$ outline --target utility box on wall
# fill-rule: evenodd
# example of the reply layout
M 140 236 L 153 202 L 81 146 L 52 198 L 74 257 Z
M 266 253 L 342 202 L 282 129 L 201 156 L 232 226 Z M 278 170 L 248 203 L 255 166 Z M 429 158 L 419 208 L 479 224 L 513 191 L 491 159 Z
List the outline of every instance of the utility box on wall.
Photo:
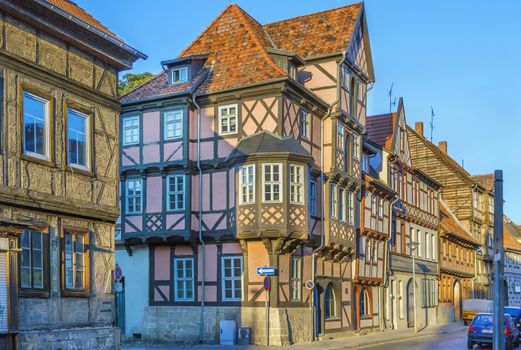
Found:
M 224 321 L 220 321 L 220 344 L 223 345 L 235 345 L 236 341 L 236 322 L 233 320 L 222 320 Z
M 240 345 L 249 345 L 251 344 L 252 334 L 252 328 L 248 327 L 239 327 L 237 333 L 237 344 Z

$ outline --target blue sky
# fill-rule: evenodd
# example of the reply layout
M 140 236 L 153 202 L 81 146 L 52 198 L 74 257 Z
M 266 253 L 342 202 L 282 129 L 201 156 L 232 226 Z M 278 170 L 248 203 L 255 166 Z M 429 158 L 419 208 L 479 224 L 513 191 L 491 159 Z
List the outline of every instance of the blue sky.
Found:
M 389 109 L 388 89 L 394 82 L 394 97 L 403 96 L 408 124 L 413 125 L 417 121 L 424 121 L 426 133 L 430 133 L 428 127 L 432 105 L 435 112 L 434 142 L 447 140 L 449 154 L 473 174 L 480 174 L 503 168 L 505 183 L 505 213 L 521 225 L 521 184 L 517 184 L 521 173 L 521 25 L 521 1 L 421 0 L 400 1 L 380 0 L 369 0 L 365 2 L 375 70 L 376 83 L 368 98 L 368 114 L 386 113 Z M 149 71 L 157 74 L 160 70 L 159 61 L 176 57 L 230 2 L 226 0 L 183 1 L 177 0 L 154 0 L 146 2 L 139 0 L 75 0 L 79 4 L 128 43 L 148 55 L 148 60 L 136 63 L 134 73 Z M 261 23 L 266 23 L 341 6 L 352 3 L 340 0 L 239 0 L 235 2 Z

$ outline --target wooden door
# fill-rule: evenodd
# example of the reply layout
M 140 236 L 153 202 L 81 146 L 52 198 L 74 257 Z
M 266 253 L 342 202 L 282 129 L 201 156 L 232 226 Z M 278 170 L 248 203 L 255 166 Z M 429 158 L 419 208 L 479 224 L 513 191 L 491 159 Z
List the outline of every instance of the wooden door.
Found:
M 407 288 L 407 324 L 409 328 L 411 328 L 415 326 L 414 313 L 414 291 L 413 287 L 414 283 L 413 283 L 412 279 L 408 281 Z

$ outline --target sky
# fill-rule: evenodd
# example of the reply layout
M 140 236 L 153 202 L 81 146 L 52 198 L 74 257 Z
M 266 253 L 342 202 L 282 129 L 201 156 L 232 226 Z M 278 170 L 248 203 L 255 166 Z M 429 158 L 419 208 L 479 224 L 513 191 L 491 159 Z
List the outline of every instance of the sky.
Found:
M 431 105 L 435 113 L 433 139 L 435 143 L 444 140 L 448 141 L 448 154 L 473 175 L 493 172 L 496 168 L 504 171 L 504 213 L 521 224 L 521 141 L 521 1 L 513 0 L 490 1 L 476 0 L 366 0 L 365 5 L 375 73 L 375 84 L 368 97 L 368 115 L 389 112 L 389 89 L 393 84 L 393 99 L 403 97 L 407 122 L 412 126 L 418 121 L 424 121 L 426 135 L 430 138 Z M 130 45 L 148 55 L 148 60 L 137 61 L 132 73 L 150 72 L 160 73 L 160 61 L 174 58 L 201 33 L 230 2 L 226 0 L 148 0 L 74 0 Z M 351 4 L 345 0 L 235 0 L 236 3 L 262 24 Z

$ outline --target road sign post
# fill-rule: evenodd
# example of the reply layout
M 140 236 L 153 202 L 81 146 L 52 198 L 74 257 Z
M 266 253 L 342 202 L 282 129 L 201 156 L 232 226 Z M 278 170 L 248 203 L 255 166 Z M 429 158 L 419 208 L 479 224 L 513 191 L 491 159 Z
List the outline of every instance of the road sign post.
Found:
M 263 286 L 266 294 L 265 299 L 265 325 L 266 341 L 266 345 L 269 345 L 269 300 L 271 284 L 271 280 L 269 276 L 265 276 Z
M 500 350 L 505 349 L 504 324 L 504 264 L 503 231 L 503 175 L 502 170 L 495 170 L 494 195 L 494 259 L 493 263 L 494 269 L 493 299 L 494 319 L 493 342 L 493 350 Z

